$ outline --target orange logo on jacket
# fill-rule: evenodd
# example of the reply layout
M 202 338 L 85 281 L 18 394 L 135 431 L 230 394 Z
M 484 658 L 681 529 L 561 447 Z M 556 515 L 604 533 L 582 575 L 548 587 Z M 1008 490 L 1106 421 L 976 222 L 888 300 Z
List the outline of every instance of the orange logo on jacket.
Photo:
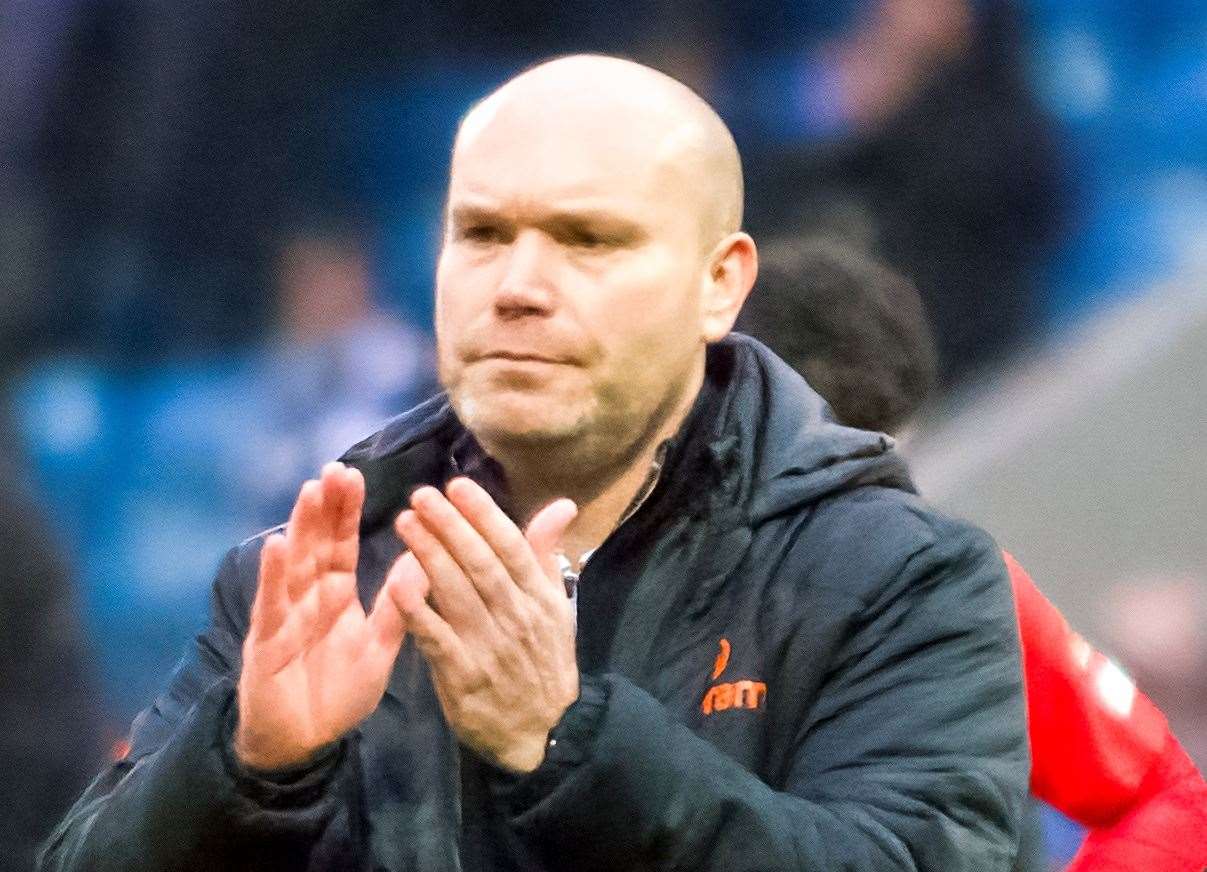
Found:
M 727 639 L 721 638 L 719 643 L 720 645 L 720 650 L 715 660 L 711 678 L 714 680 L 719 677 L 727 666 L 731 650 L 731 645 Z
M 767 691 L 766 685 L 763 681 L 739 680 L 739 681 L 717 684 L 708 689 L 703 699 L 701 707 L 704 714 L 709 715 L 716 711 L 722 711 L 733 708 L 754 710 L 762 707 Z M 722 638 L 711 676 L 714 680 L 720 676 L 728 664 L 732 646 L 727 639 Z

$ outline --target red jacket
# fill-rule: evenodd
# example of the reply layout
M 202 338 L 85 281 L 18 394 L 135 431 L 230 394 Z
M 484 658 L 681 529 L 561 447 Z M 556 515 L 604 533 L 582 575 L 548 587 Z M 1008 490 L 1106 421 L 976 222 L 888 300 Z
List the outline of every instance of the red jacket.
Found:
M 1207 784 L 1169 729 L 1163 714 L 1113 663 L 1072 630 L 1058 610 L 1039 591 L 1025 571 L 1009 554 L 1005 554 L 1018 609 L 1033 762 L 1031 793 L 1092 830 L 1067 872 L 1202 872 L 1207 865 Z

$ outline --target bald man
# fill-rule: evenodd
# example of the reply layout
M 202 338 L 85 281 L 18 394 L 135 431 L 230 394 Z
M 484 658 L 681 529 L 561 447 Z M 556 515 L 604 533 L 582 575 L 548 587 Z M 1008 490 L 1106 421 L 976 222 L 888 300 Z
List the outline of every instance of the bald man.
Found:
M 741 170 L 733 140 L 713 111 L 681 83 L 617 58 L 572 57 L 543 64 L 511 80 L 467 115 L 454 147 L 436 302 L 441 395 L 398 418 L 303 485 L 288 523 L 231 549 L 215 581 L 212 620 L 160 699 L 135 722 L 129 756 L 96 780 L 45 848 L 46 869 L 701 870 L 1008 870 L 1028 776 L 1020 669 L 1008 579 L 995 545 L 982 532 L 936 514 L 914 496 L 905 468 L 884 436 L 835 425 L 817 394 L 761 345 L 728 333 L 756 274 L 756 246 L 741 229 Z

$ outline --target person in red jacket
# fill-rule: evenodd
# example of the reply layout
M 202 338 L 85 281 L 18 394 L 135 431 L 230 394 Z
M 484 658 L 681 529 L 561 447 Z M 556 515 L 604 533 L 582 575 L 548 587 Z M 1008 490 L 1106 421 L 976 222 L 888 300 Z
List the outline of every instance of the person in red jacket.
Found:
M 1171 731 L 1163 714 L 1114 663 L 1073 630 L 1012 555 L 1004 554 L 1018 610 L 1032 754 L 1031 793 L 1091 831 L 1065 872 L 1202 872 L 1207 866 L 1207 783 Z M 917 292 L 908 280 L 850 246 L 831 240 L 773 242 L 760 248 L 760 276 L 738 326 L 766 342 L 829 402 L 838 420 L 849 425 L 891 433 L 902 428 L 926 397 L 934 375 L 934 345 Z
M 1172 732 L 1160 710 L 1136 688 L 1119 667 L 1077 634 L 1011 555 L 1005 554 L 1018 610 L 1033 760 L 1031 793 L 1092 830 L 1067 872 L 1140 870 L 1201 872 L 1207 864 L 1207 784 Z

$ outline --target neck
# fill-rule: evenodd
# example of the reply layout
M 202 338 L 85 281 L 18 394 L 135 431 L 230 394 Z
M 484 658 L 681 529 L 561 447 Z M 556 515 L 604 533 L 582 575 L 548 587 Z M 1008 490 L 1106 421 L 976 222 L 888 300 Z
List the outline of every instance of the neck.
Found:
M 493 446 L 490 452 L 503 466 L 518 515 L 526 520 L 554 499 L 567 496 L 577 504 L 579 511 L 563 537 L 562 548 L 573 563 L 600 545 L 622 521 L 624 514 L 647 481 L 659 446 L 674 435 L 683 424 L 698 394 L 703 381 L 702 363 L 685 386 L 658 409 L 652 419 L 626 444 L 617 440 L 615 430 L 584 436 L 561 445 L 533 447 Z

